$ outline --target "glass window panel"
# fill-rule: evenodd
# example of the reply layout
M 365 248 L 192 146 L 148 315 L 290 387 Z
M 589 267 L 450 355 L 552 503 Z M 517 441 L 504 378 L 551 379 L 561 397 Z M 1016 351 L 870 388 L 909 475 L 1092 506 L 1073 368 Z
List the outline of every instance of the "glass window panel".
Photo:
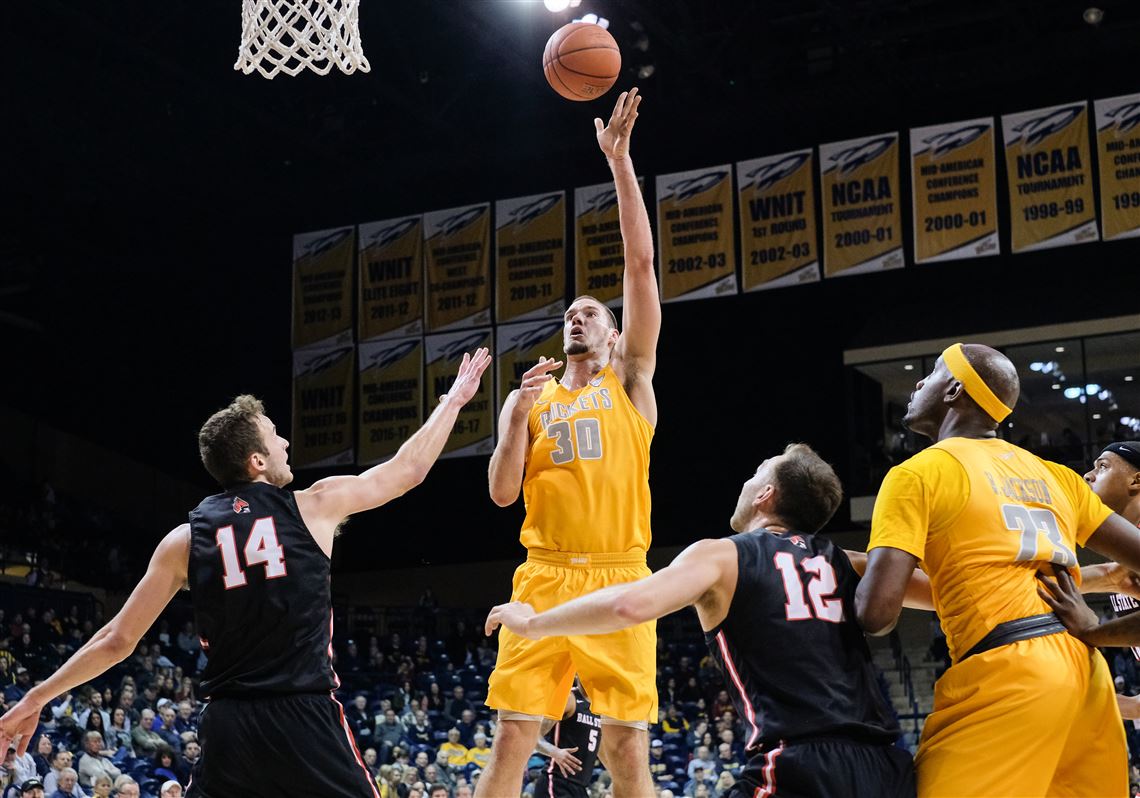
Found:
M 1085 350 L 1087 380 L 1086 387 L 1095 386 L 1100 389 L 1087 398 L 1092 433 L 1090 455 L 1095 457 L 1107 443 L 1119 440 L 1140 440 L 1140 331 L 1122 334 L 1101 336 L 1085 339 Z
M 1088 459 L 1088 427 L 1086 417 L 1086 406 L 1090 398 L 1086 393 L 1080 339 L 1074 339 L 1013 346 L 1004 350 L 1017 369 L 1021 387 L 1020 398 L 1010 418 L 1003 426 L 1002 436 L 1044 458 L 1069 465 L 1082 474 Z

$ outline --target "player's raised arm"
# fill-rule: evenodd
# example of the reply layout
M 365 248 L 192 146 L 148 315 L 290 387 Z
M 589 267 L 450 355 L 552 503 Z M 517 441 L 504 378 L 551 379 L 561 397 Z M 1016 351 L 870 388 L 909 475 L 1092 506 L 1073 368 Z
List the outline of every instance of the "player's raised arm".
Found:
M 450 434 L 460 410 L 477 392 L 481 377 L 491 360 L 488 350 L 480 347 L 474 354 L 465 354 L 454 382 L 448 393 L 440 397 L 440 402 L 423 426 L 404 443 L 393 458 L 358 475 L 330 477 L 319 481 L 307 489 L 296 493 L 299 508 L 314 535 L 326 550 L 331 549 L 331 536 L 336 526 L 348 516 L 380 506 L 401 495 L 422 482 L 441 452 Z
M 657 281 L 654 269 L 654 246 L 648 215 L 629 153 L 631 133 L 636 120 L 641 99 L 637 87 L 620 95 L 608 123 L 604 125 L 601 119 L 595 119 L 598 142 L 610 165 L 614 178 L 619 211 L 619 222 L 624 245 L 623 310 L 623 330 L 615 355 L 626 372 L 625 377 L 651 378 L 655 365 L 657 343 L 661 326 L 661 311 Z
M 529 413 L 547 381 L 551 378 L 551 372 L 562 366 L 562 362 L 552 358 L 540 357 L 538 363 L 522 375 L 520 388 L 510 393 L 500 414 L 499 423 L 499 439 L 490 460 L 488 481 L 491 499 L 499 506 L 505 507 L 517 501 L 523 480 L 529 436 L 528 431 L 528 419 Z
M 489 636 L 500 624 L 523 637 L 534 639 L 555 636 L 606 634 L 650 621 L 699 602 L 720 582 L 730 564 L 735 564 L 736 549 L 730 540 L 702 540 L 688 547 L 667 567 L 644 579 L 604 588 L 538 614 L 529 604 L 518 602 L 496 606 L 487 617 L 485 631 Z
M 5 750 L 16 739 L 19 756 L 25 753 L 37 725 L 42 708 L 49 700 L 97 677 L 132 653 L 140 640 L 175 594 L 186 584 L 190 542 L 190 526 L 186 523 L 168 533 L 158 546 L 143 577 L 119 612 L 47 680 L 35 686 L 0 719 L 0 750 Z

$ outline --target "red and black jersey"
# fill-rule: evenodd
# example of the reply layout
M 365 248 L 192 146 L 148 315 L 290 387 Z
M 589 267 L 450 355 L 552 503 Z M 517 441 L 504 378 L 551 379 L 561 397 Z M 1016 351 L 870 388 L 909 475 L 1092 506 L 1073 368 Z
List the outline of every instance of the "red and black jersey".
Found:
M 794 532 L 778 534 L 762 530 L 731 536 L 739 557 L 737 586 L 725 621 L 705 634 L 710 651 L 722 669 L 731 696 L 746 730 L 745 747 L 750 752 L 780 743 L 830 737 L 870 743 L 891 742 L 899 736 L 899 728 L 880 688 L 864 634 L 855 618 L 854 597 L 859 578 L 844 553 L 825 538 Z
M 582 762 L 582 769 L 572 776 L 566 778 L 552 759 L 541 773 L 535 787 L 535 798 L 568 798 L 572 796 L 585 796 L 593 778 L 602 728 L 599 716 L 592 713 L 589 702 L 576 694 L 576 704 L 574 713 L 558 722 L 547 736 L 547 741 L 561 749 L 577 749 L 573 754 Z
M 200 690 L 208 698 L 233 697 L 238 698 L 301 693 L 326 693 L 340 686 L 331 662 L 332 614 L 330 587 L 330 560 L 320 548 L 300 516 L 293 492 L 263 482 L 244 484 L 203 500 L 190 514 L 191 536 L 189 583 L 198 631 L 208 658 Z

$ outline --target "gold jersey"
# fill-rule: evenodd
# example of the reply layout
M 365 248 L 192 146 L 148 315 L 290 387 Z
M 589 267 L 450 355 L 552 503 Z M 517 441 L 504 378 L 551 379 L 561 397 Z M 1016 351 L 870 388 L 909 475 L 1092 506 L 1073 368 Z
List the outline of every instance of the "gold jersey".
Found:
M 556 378 L 548 381 L 530 413 L 528 423 L 530 439 L 523 484 L 526 515 L 519 538 L 527 549 L 593 553 L 645 552 L 649 549 L 651 503 L 648 482 L 649 456 L 654 429 L 633 404 L 610 365 L 606 366 L 579 391 L 569 391 Z
M 1075 550 L 1112 514 L 1080 476 L 1066 467 L 1043 460 L 1025 450 L 1000 439 L 951 438 L 939 442 L 892 469 L 885 478 L 875 503 L 869 549 L 885 546 L 900 549 L 918 557 L 931 582 L 934 602 L 955 662 L 999 623 L 1051 611 L 1036 593 L 1038 571 L 1052 575 L 1052 564 L 1076 567 Z

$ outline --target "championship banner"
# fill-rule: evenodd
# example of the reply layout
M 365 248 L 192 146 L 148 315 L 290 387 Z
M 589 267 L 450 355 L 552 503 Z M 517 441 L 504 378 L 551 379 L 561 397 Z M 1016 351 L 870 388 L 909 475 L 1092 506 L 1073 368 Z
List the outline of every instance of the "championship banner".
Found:
M 520 320 L 560 317 L 565 310 L 566 260 L 566 196 L 564 191 L 497 201 L 495 210 L 496 224 L 496 273 L 497 282 L 496 317 L 499 323 Z
M 911 129 L 910 136 L 915 259 L 919 263 L 943 261 L 1000 254 L 996 201 L 995 126 L 992 117 L 963 122 Z
M 498 326 L 496 330 L 496 360 L 498 368 L 496 417 L 503 406 L 510 392 L 520 387 L 522 375 L 538 362 L 540 355 L 564 361 L 563 344 L 563 321 L 559 319 Z
M 747 292 L 820 281 L 816 228 L 816 205 L 814 187 L 812 150 L 794 152 L 736 163 L 742 267 L 742 291 Z
M 312 348 L 293 352 L 293 417 L 290 459 L 294 467 L 321 467 L 351 464 L 354 459 L 352 440 L 353 408 L 354 347 L 350 344 L 334 347 Z
M 575 189 L 575 234 L 576 238 L 575 295 L 589 294 L 612 308 L 621 307 L 623 299 L 624 247 L 620 231 L 616 191 L 613 181 Z M 644 194 L 644 178 L 638 177 L 639 186 Z
M 1101 227 L 1104 240 L 1140 237 L 1140 93 L 1094 101 L 1101 198 Z
M 355 241 L 353 226 L 295 235 L 293 241 L 293 305 L 292 348 L 297 349 L 312 346 L 335 346 L 351 343 L 353 331 L 352 317 L 353 265 Z
M 357 459 L 358 465 L 369 465 L 389 460 L 407 439 L 422 426 L 424 402 L 423 359 L 424 350 L 422 337 L 397 339 L 385 339 L 360 344 L 358 348 L 358 409 L 359 413 Z
M 897 133 L 819 145 L 822 191 L 825 277 L 852 275 L 902 267 L 904 263 L 901 215 L 899 204 L 899 150 Z
M 1016 253 L 1096 241 L 1098 236 L 1095 212 L 1089 142 L 1087 103 L 1081 102 L 1003 116 L 1002 120 L 1009 191 L 1012 252 Z
M 359 225 L 359 286 L 358 341 L 362 341 L 383 337 L 401 337 L 420 334 L 423 330 L 423 257 L 422 216 L 416 215 L 403 218 Z
M 488 328 L 425 336 L 426 366 L 425 391 L 428 414 L 436 407 L 440 396 L 446 393 L 453 383 L 464 353 L 472 352 L 479 347 L 492 347 L 492 330 Z M 440 458 L 450 458 L 491 454 L 494 446 L 493 378 L 489 372 L 484 374 L 478 392 L 461 410 Z
M 736 238 L 733 226 L 733 197 L 732 166 L 726 165 L 704 169 L 658 176 L 656 180 L 660 292 L 662 302 L 683 301 L 737 293 L 736 262 Z
M 425 270 L 427 285 L 427 305 L 426 322 L 428 331 L 437 332 L 491 323 L 490 251 L 490 207 L 488 202 L 424 214 Z

